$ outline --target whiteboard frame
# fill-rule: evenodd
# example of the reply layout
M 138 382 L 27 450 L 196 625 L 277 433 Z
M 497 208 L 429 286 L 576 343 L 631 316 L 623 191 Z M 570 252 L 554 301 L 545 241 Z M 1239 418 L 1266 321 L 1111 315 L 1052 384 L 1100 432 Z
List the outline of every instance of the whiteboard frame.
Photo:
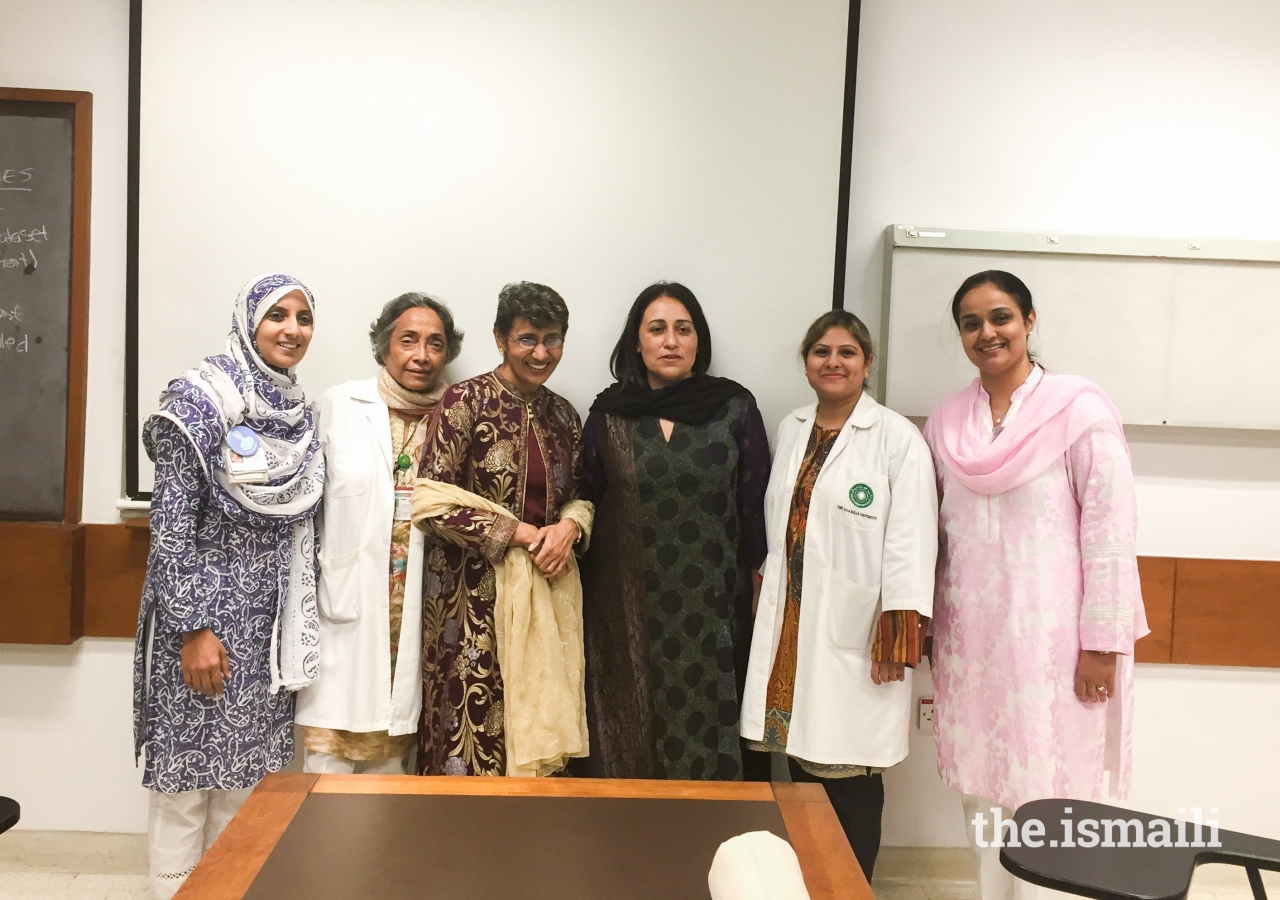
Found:
M 1239 239 L 1096 235 L 1051 231 L 997 230 L 924 225 L 890 224 L 885 229 L 879 348 L 881 377 L 876 379 L 876 399 L 882 403 L 886 401 L 888 381 L 890 315 L 894 253 L 898 248 L 1126 257 L 1280 263 L 1280 241 Z

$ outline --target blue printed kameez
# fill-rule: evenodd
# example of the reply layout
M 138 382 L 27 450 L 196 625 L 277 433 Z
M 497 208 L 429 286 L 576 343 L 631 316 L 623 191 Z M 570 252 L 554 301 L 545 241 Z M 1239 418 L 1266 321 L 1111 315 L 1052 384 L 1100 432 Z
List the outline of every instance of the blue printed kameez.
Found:
M 270 640 L 290 562 L 292 518 L 236 516 L 240 508 L 216 503 L 196 448 L 172 421 L 159 421 L 153 433 L 156 482 L 151 504 L 151 545 L 135 655 L 134 692 L 135 740 L 137 749 L 145 751 L 144 787 L 164 793 L 211 789 L 234 790 L 250 787 L 292 760 L 295 697 L 292 691 L 270 692 Z M 210 627 L 228 651 L 232 672 L 218 700 L 187 688 L 181 674 L 182 632 Z M 152 625 L 148 666 L 148 618 Z

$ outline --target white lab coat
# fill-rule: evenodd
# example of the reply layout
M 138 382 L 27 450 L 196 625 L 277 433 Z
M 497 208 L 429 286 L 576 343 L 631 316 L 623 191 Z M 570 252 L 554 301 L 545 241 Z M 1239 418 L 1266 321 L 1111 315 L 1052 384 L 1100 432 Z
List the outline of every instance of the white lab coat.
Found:
M 393 455 L 387 406 L 378 393 L 375 379 L 343 383 L 327 391 L 319 402 L 318 431 L 326 462 L 319 559 L 320 669 L 319 680 L 298 693 L 297 722 L 302 725 L 366 733 L 386 730 L 392 735 L 416 733 L 421 705 L 421 595 L 425 535 L 415 527 L 411 532 L 401 630 L 393 690 L 390 667 L 389 574 L 391 532 L 394 507 Z
M 937 495 L 930 453 L 918 429 L 906 418 L 883 407 L 864 392 L 838 437 L 816 480 L 806 526 L 794 701 L 787 739 L 787 754 L 813 763 L 889 767 L 907 755 L 912 689 L 911 668 L 904 681 L 875 685 L 870 678 L 872 640 L 881 610 L 910 609 L 931 616 L 937 543 Z M 779 425 L 773 470 L 765 500 L 768 545 L 741 714 L 742 735 L 749 740 L 763 739 L 766 691 L 781 632 L 785 595 L 785 536 L 795 483 L 814 422 L 816 404 L 790 412 Z

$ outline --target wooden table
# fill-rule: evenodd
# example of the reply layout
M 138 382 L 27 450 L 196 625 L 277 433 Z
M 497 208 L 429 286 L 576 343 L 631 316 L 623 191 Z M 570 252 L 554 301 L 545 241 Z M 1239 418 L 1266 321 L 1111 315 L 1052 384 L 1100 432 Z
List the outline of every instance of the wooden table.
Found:
M 264 778 L 186 882 L 176 900 L 256 900 L 267 897 L 288 900 L 367 897 L 428 899 L 502 895 L 502 900 L 648 897 L 652 900 L 709 897 L 706 877 L 716 845 L 736 833 L 768 829 L 789 839 L 797 854 L 812 900 L 875 900 L 822 788 L 814 784 L 605 780 L 566 778 L 544 779 L 282 774 Z

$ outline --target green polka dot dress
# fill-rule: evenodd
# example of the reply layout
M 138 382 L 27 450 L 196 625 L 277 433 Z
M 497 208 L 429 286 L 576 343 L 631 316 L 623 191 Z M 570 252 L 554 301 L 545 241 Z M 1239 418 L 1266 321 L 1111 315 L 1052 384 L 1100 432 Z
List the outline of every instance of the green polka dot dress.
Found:
M 593 705 L 593 755 L 605 756 L 602 774 L 617 777 L 732 780 L 742 778 L 743 764 L 738 722 L 750 627 L 751 571 L 764 559 L 763 494 L 768 478 L 768 448 L 758 411 L 749 396 L 731 399 L 715 418 L 703 425 L 675 424 L 667 441 L 657 418 L 617 419 L 595 432 L 613 438 L 596 453 L 614 457 L 594 467 L 605 486 L 598 503 L 596 533 L 584 577 L 588 666 Z M 646 743 L 649 758 L 631 769 L 615 766 L 617 743 Z M 617 709 L 633 697 L 643 708 L 633 722 Z M 593 463 L 589 419 L 586 452 L 589 482 Z M 600 627 L 600 619 L 613 620 L 614 627 Z M 647 735 L 619 733 L 647 728 Z

